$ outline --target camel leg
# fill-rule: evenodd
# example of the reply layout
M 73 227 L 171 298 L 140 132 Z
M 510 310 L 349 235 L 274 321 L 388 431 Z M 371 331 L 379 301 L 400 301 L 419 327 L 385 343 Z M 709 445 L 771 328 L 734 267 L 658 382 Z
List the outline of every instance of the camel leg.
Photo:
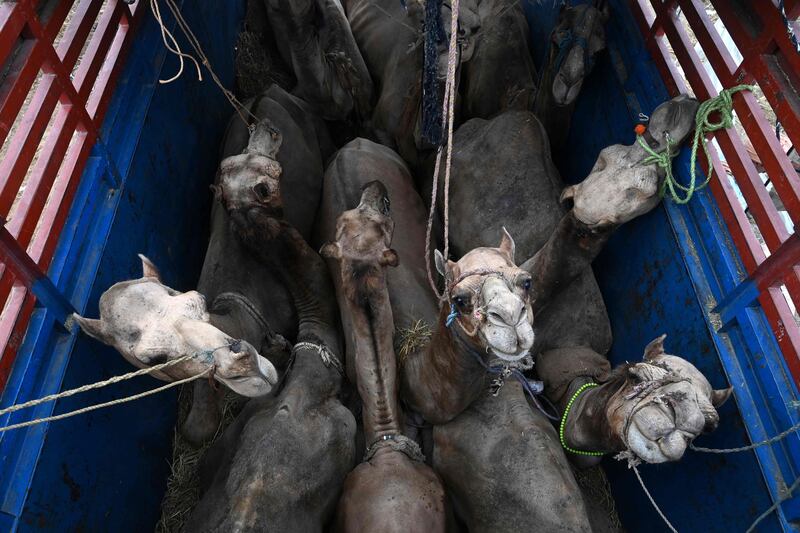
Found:
M 193 383 L 192 401 L 189 413 L 180 430 L 182 435 L 195 446 L 199 446 L 211 439 L 218 429 L 221 419 L 221 401 L 224 395 L 223 389 L 215 389 L 207 380 L 201 379 Z

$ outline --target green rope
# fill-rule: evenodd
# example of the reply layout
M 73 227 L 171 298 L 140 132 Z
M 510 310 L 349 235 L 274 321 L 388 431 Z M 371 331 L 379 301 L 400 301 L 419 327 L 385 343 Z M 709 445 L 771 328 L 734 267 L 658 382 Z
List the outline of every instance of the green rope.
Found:
M 668 192 L 673 201 L 678 204 L 687 204 L 695 192 L 703 188 L 709 183 L 713 173 L 711 155 L 707 147 L 706 135 L 722 129 L 727 129 L 733 127 L 732 100 L 732 95 L 743 90 L 753 90 L 755 86 L 743 84 L 721 91 L 718 96 L 711 98 L 700 104 L 695 119 L 695 131 L 692 146 L 690 166 L 690 181 L 688 186 L 679 183 L 674 176 L 672 170 L 672 159 L 676 154 L 674 141 L 667 135 L 667 148 L 661 152 L 655 152 L 641 136 L 637 136 L 637 141 L 649 155 L 641 163 L 646 165 L 654 163 L 665 170 L 665 178 L 659 192 L 663 198 Z M 708 176 L 699 186 L 696 182 L 697 153 L 701 145 L 707 159 Z M 710 122 L 710 115 L 715 112 L 720 112 L 720 120 L 716 122 Z
M 581 393 L 590 388 L 597 387 L 597 383 L 590 382 L 583 385 L 578 389 L 576 391 L 570 399 L 566 407 L 560 423 L 559 434 L 561 444 L 564 449 L 574 454 L 592 456 L 601 456 L 605 454 L 604 452 L 576 450 L 567 445 L 564 433 L 565 433 L 566 421 L 573 404 Z

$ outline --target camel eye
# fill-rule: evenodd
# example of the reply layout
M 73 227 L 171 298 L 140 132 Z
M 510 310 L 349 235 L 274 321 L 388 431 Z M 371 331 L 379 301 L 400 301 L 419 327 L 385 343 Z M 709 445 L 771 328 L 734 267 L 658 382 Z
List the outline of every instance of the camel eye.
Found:
M 531 279 L 529 278 L 527 278 L 523 281 L 522 286 L 523 290 L 528 291 L 530 290 L 532 283 Z
M 458 295 L 455 295 L 453 299 L 454 304 L 461 310 L 463 310 L 467 308 L 469 302 L 469 298 L 462 294 Z

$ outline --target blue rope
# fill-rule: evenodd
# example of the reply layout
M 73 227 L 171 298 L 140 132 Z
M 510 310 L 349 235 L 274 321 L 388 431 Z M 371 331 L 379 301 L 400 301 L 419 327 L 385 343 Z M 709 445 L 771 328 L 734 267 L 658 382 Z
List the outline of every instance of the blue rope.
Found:
M 458 315 L 459 314 L 454 304 L 451 304 L 450 308 L 450 312 L 448 315 L 445 324 L 447 328 L 451 327 Z
M 510 373 L 521 385 L 524 391 L 530 398 L 539 411 L 550 420 L 559 421 L 560 417 L 549 414 L 542 406 L 537 397 L 542 394 L 544 387 L 543 382 L 535 380 L 530 380 L 517 368 L 508 368 Z M 505 372 L 506 367 L 502 365 L 489 366 L 477 352 L 462 339 L 457 331 L 454 335 L 456 339 L 465 347 L 467 352 L 489 373 L 495 375 L 501 375 Z M 451 304 L 451 313 L 448 317 L 446 325 L 449 326 L 458 314 L 455 310 L 455 306 Z M 555 412 L 555 408 L 545 396 L 541 396 Z

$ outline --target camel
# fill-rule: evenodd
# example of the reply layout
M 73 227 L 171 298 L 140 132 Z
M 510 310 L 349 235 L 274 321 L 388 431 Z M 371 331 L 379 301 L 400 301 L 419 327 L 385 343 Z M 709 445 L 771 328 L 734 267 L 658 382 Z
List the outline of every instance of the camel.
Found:
M 267 395 L 277 383 L 277 373 L 273 364 L 260 355 L 252 345 L 245 340 L 234 338 L 212 325 L 204 297 L 196 291 L 181 293 L 161 283 L 157 267 L 141 254 L 143 273 L 142 278 L 116 283 L 102 294 L 99 302 L 100 319 L 90 319 L 73 313 L 75 320 L 86 334 L 117 349 L 126 360 L 138 368 L 145 368 L 172 361 L 188 355 L 192 358 L 151 373 L 154 377 L 166 381 L 177 381 L 210 371 L 210 377 L 246 397 L 257 397 Z
M 279 51 L 286 64 L 290 66 L 297 81 L 293 93 L 305 101 L 319 117 L 329 120 L 344 120 L 352 114 L 361 119 L 368 119 L 371 109 L 372 81 L 356 44 L 339 0 L 264 0 L 268 18 Z
M 365 185 L 359 206 L 341 214 L 337 220 L 336 241 L 322 247 L 322 256 L 334 258 L 340 263 L 341 283 L 346 299 L 340 303 L 341 314 L 348 314 L 354 331 L 357 384 L 363 405 L 362 409 L 365 438 L 368 445 L 364 461 L 349 474 L 345 482 L 337 514 L 338 530 L 346 532 L 398 531 L 445 532 L 445 494 L 441 481 L 427 464 L 417 444 L 404 435 L 398 399 L 396 359 L 393 343 L 394 322 L 390 305 L 385 273 L 386 267 L 398 265 L 397 253 L 390 248 L 394 224 L 389 216 L 389 198 L 382 183 L 375 181 Z
M 478 1 L 460 2 L 459 22 L 460 106 L 459 119 L 489 118 L 508 110 L 534 110 L 541 119 L 556 148 L 562 145 L 569 129 L 569 120 L 584 79 L 590 73 L 596 56 L 605 46 L 604 24 L 610 14 L 607 4 L 601 0 L 594 5 L 580 5 L 562 8 L 558 24 L 551 37 L 553 41 L 541 79 L 537 79 L 537 73 L 528 46 L 528 26 L 521 4 L 512 0 Z M 345 5 L 352 32 L 374 82 L 377 95 L 370 126 L 375 138 L 381 143 L 395 150 L 413 167 L 422 163 L 430 147 L 421 137 L 421 120 L 423 53 L 424 2 L 410 1 L 404 4 L 390 0 L 348 0 Z M 437 72 L 441 82 L 445 78 L 447 59 L 447 37 L 438 46 Z M 446 35 L 450 32 L 449 6 L 445 3 L 442 10 L 442 22 Z
M 323 531 L 332 518 L 345 477 L 355 463 L 355 420 L 339 399 L 343 376 L 336 304 L 325 264 L 296 230 L 265 207 L 252 205 L 234 210 L 230 214 L 235 229 L 243 244 L 279 278 L 291 295 L 299 319 L 299 329 L 290 368 L 277 395 L 248 402 L 243 411 L 207 452 L 201 464 L 201 489 L 203 494 L 187 523 L 186 531 Z
M 197 288 L 210 302 L 212 324 L 236 338 L 246 339 L 261 350 L 282 373 L 289 361 L 289 349 L 277 350 L 259 347 L 263 341 L 271 346 L 282 339 L 296 338 L 298 320 L 290 294 L 279 278 L 245 247 L 234 230 L 227 210 L 275 198 L 274 212 L 280 212 L 285 205 L 286 220 L 305 237 L 309 239 L 321 191 L 324 160 L 334 151 L 324 123 L 314 115 L 302 100 L 273 85 L 260 96 L 246 103 L 248 109 L 257 119 L 252 135 L 236 115 L 231 118 L 223 144 L 220 168 L 213 188 L 215 196 L 211 212 L 211 234 Z M 204 381 L 193 383 L 192 407 L 181 429 L 183 435 L 192 443 L 199 444 L 212 437 L 220 423 L 222 393 L 213 391 Z M 283 142 L 293 150 L 280 150 Z
M 393 217 L 395 225 L 392 246 L 403 259 L 399 266 L 388 271 L 386 276 L 395 329 L 400 334 L 418 329 L 429 330 L 428 334 L 423 333 L 411 352 L 401 359 L 401 397 L 411 409 L 432 423 L 443 423 L 453 418 L 481 394 L 487 383 L 483 367 L 471 358 L 465 348 L 455 342 L 449 329 L 443 326 L 449 310 L 439 307 L 428 285 L 424 253 L 425 226 L 426 214 L 422 200 L 414 188 L 413 179 L 404 161 L 391 149 L 359 137 L 341 148 L 331 160 L 325 174 L 322 199 L 314 240 L 318 245 L 335 240 L 337 215 L 359 203 L 362 188 L 376 177 L 380 178 L 394 202 Z M 356 381 L 354 363 L 356 350 L 349 316 L 346 312 L 341 318 L 345 334 L 347 368 L 351 381 Z M 336 261 L 328 260 L 334 279 L 340 279 L 339 265 Z M 336 286 L 338 302 L 347 300 L 342 285 Z
M 395 150 L 412 165 L 418 163 L 420 151 L 429 148 L 421 138 L 421 112 L 422 90 L 424 1 L 414 0 L 404 3 L 393 0 L 345 0 L 345 8 L 352 32 L 374 82 L 376 95 L 374 108 L 368 128 L 379 142 Z M 474 49 L 475 36 L 480 24 L 477 14 L 478 9 L 476 0 L 462 1 L 459 16 L 459 40 L 461 44 L 460 62 L 469 61 Z M 447 55 L 446 35 L 450 29 L 450 8 L 443 5 L 441 12 L 445 38 L 437 50 L 437 75 L 443 80 L 446 73 Z
M 594 0 L 593 4 L 562 5 L 557 24 L 550 34 L 550 41 L 533 109 L 534 113 L 544 126 L 554 155 L 560 157 L 565 147 L 570 128 L 571 118 L 584 81 L 593 68 L 597 55 L 606 48 L 605 25 L 610 16 L 610 7 L 607 0 Z

